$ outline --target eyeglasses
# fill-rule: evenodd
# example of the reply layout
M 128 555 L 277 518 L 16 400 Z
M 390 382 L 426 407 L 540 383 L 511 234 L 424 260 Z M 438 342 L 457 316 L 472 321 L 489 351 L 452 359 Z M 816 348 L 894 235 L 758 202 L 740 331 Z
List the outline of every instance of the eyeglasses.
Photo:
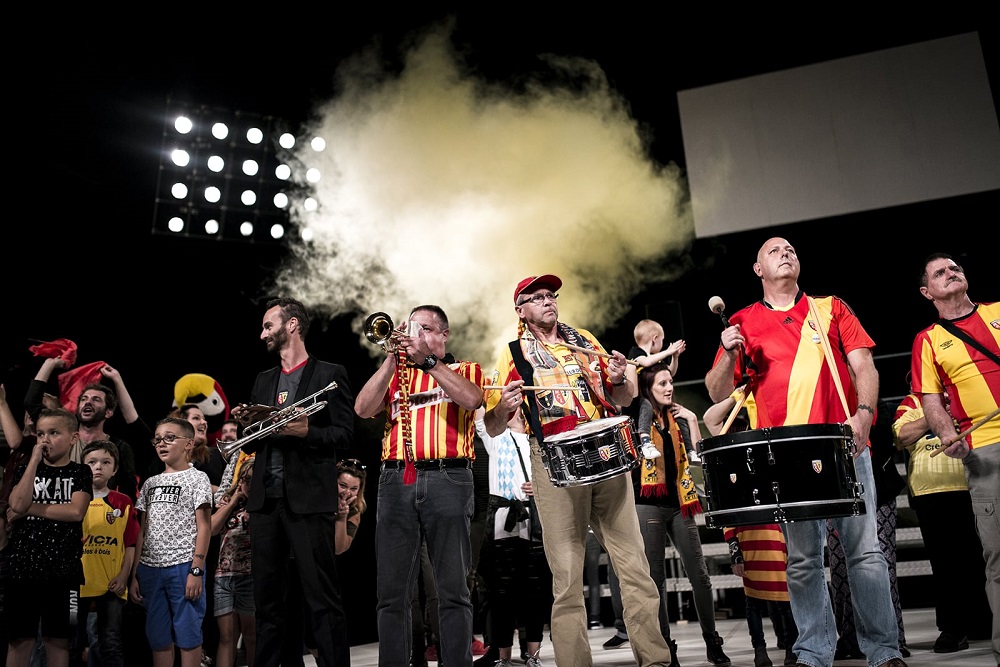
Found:
M 550 300 L 556 302 L 559 296 L 557 293 L 547 292 L 549 293 L 538 293 L 528 298 L 523 299 L 518 305 L 523 305 L 526 303 L 530 302 L 536 305 L 542 305 L 546 300 Z
M 194 439 L 190 437 L 177 435 L 172 433 L 169 433 L 161 437 L 159 436 L 154 437 L 151 441 L 152 446 L 156 446 L 163 442 L 169 445 L 173 444 L 177 439 L 185 439 L 190 440 Z
M 351 467 L 355 468 L 359 470 L 366 470 L 366 466 L 359 459 L 353 458 L 345 459 L 338 462 L 338 466 Z

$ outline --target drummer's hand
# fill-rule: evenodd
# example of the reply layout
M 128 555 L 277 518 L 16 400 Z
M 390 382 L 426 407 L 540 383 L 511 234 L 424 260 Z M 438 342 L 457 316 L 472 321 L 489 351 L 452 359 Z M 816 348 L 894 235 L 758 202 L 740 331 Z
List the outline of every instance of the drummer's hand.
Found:
M 869 439 L 871 424 L 870 420 L 860 416 L 856 413 L 845 423 L 851 428 L 856 446 L 855 451 L 855 458 L 862 452 Z
M 942 440 L 943 453 L 953 458 L 962 459 L 969 455 L 971 450 L 965 438 L 962 438 L 957 440 L 951 441 Z
M 608 360 L 607 367 L 608 381 L 613 385 L 617 386 L 622 383 L 627 365 L 626 357 L 621 352 L 614 350 Z
M 519 408 L 523 400 L 523 395 L 521 387 L 525 384 L 523 380 L 516 380 L 507 384 L 501 392 L 501 397 L 499 405 L 504 414 L 510 416 Z
M 745 343 L 745 339 L 740 332 L 740 325 L 738 324 L 726 328 L 722 331 L 720 339 L 723 349 L 728 352 L 732 352 Z

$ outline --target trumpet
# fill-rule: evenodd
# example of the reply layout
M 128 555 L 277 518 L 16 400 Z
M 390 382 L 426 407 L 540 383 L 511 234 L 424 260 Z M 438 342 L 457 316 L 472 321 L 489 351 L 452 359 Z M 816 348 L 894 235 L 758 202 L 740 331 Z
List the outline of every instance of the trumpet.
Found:
M 236 440 L 216 443 L 218 448 L 224 459 L 228 462 L 231 457 L 248 443 L 272 433 L 299 417 L 316 413 L 327 405 L 327 401 L 315 401 L 320 395 L 337 388 L 338 384 L 334 381 L 318 391 L 294 403 L 280 408 L 258 404 L 240 406 L 240 416 L 235 418 L 244 426 L 244 436 Z M 295 409 L 308 401 L 313 401 L 300 410 Z
M 375 312 L 366 318 L 363 328 L 365 337 L 371 342 L 381 347 L 386 353 L 394 353 L 401 338 L 406 338 L 406 333 L 395 328 L 392 320 L 389 315 L 383 312 Z

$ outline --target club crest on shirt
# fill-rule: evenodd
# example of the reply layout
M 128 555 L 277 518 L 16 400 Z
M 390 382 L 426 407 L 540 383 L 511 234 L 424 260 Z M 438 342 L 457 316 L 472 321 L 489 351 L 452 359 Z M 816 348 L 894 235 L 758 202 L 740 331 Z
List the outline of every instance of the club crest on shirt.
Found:
M 730 473 L 729 478 L 731 483 L 736 483 L 737 479 L 737 475 L 734 473 Z
M 277 405 L 281 406 L 287 401 L 288 397 L 288 391 L 283 391 L 278 393 L 277 400 Z
M 812 463 L 812 468 L 814 472 L 818 474 L 822 472 L 823 467 L 823 463 L 821 460 L 817 460 L 813 459 L 811 463 Z
M 1000 319 L 995 319 L 990 322 L 990 326 L 995 329 L 1000 330 Z
M 109 525 L 113 525 L 117 519 L 121 517 L 122 514 L 120 509 L 115 509 L 105 512 L 105 518 Z

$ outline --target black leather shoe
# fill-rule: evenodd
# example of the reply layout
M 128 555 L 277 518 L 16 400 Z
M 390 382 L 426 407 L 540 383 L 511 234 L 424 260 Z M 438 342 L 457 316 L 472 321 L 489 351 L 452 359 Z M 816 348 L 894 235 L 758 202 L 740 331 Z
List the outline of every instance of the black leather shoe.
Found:
M 717 667 L 730 667 L 731 661 L 722 649 L 723 641 L 717 632 L 712 635 L 707 635 L 703 634 L 706 644 L 707 651 L 706 655 L 709 662 Z
M 933 652 L 938 653 L 950 653 L 968 649 L 969 646 L 967 636 L 961 636 L 945 631 L 940 634 L 933 646 Z
M 616 649 L 620 648 L 629 643 L 629 639 L 621 637 L 616 633 L 603 644 L 603 649 Z

